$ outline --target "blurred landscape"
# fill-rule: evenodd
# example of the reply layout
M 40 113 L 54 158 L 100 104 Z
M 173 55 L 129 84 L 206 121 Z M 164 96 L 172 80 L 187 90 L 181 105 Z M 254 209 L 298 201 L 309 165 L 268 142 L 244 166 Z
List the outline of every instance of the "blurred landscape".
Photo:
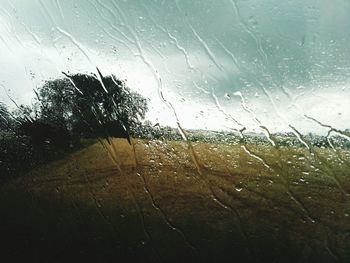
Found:
M 75 262 L 80 260 L 99 262 L 131 261 L 154 262 L 279 262 L 347 262 L 350 258 L 350 183 L 349 179 L 350 159 L 349 130 L 342 131 L 329 127 L 327 137 L 311 133 L 302 134 L 292 126 L 294 132 L 271 134 L 267 128 L 260 134 L 243 130 L 222 131 L 185 129 L 163 126 L 145 119 L 148 108 L 147 99 L 129 90 L 124 83 L 113 76 L 98 75 L 66 75 L 66 78 L 48 81 L 36 91 L 37 99 L 30 105 L 19 105 L 12 111 L 0 103 L 0 175 L 0 238 L 2 254 L 16 261 L 28 259 L 38 262 Z
M 123 0 L 40 0 L 34 1 L 0 0 L 0 262 L 160 262 L 329 263 L 350 263 L 350 0 L 327 1 L 195 0 Z

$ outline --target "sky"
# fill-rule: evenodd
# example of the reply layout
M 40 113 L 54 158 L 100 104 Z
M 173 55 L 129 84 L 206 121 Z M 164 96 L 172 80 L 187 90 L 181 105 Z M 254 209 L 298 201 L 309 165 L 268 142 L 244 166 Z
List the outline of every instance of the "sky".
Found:
M 97 66 L 105 75 L 114 74 L 119 78 L 126 80 L 129 87 L 150 99 L 150 109 L 147 118 L 153 122 L 176 127 L 178 122 L 185 129 L 235 130 L 245 128 L 249 131 L 260 133 L 267 129 L 271 132 L 292 132 L 293 128 L 302 133 L 312 132 L 326 134 L 330 126 L 343 131 L 350 127 L 350 2 L 346 0 L 300 0 L 290 1 L 268 0 L 129 0 L 0 0 L 0 100 L 13 107 L 10 97 L 19 103 L 31 103 L 35 96 L 33 89 L 40 87 L 47 80 L 64 77 L 62 72 L 95 74 Z

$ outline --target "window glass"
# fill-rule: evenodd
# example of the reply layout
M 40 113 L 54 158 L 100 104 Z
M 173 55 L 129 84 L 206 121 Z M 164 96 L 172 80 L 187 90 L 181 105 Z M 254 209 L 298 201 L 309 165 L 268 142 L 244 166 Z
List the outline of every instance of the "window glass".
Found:
M 18 259 L 33 259 L 39 262 L 57 262 L 75 260 L 91 260 L 105 262 L 120 260 L 152 262 L 206 261 L 211 262 L 346 262 L 350 260 L 350 40 L 350 2 L 346 0 L 297 0 L 293 1 L 225 0 L 0 0 L 0 211 L 0 238 L 5 255 Z

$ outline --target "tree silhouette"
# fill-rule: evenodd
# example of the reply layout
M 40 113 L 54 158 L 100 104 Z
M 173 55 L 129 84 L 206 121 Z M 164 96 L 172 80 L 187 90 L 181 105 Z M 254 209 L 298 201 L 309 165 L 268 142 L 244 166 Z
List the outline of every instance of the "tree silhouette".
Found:
M 63 138 L 68 132 L 72 135 L 80 137 L 119 137 L 126 138 L 130 141 L 129 136 L 135 132 L 141 125 L 141 121 L 144 117 L 148 109 L 147 100 L 137 93 L 131 91 L 125 84 L 125 82 L 118 79 L 114 76 L 108 76 L 104 77 L 98 69 L 99 76 L 93 75 L 79 74 L 69 75 L 64 72 L 65 78 L 48 81 L 36 91 L 37 101 L 33 106 L 31 115 L 35 117 L 24 118 L 22 128 L 26 133 L 36 138 L 36 142 L 50 139 L 60 144 L 59 136 L 53 136 L 57 133 L 61 134 Z

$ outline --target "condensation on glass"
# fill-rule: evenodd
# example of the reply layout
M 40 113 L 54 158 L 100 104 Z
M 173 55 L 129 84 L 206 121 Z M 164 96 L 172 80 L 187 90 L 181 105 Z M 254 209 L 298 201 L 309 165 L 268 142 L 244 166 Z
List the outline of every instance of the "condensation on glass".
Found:
M 41 261 L 59 261 L 89 259 L 105 262 L 116 260 L 168 261 L 267 262 L 347 262 L 350 258 L 350 28 L 350 2 L 346 0 L 311 0 L 307 1 L 209 0 L 64 0 L 0 0 L 0 196 L 1 222 L 0 232 L 5 254 L 15 258 L 28 257 Z

